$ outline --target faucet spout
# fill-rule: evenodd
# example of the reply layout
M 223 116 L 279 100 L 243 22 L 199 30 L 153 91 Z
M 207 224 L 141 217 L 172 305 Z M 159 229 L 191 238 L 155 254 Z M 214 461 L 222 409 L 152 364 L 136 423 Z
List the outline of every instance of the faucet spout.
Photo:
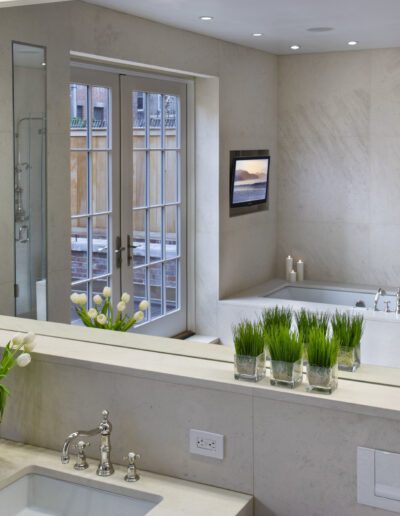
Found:
M 69 463 L 70 458 L 69 455 L 69 450 L 72 443 L 76 438 L 81 437 L 87 437 L 97 435 L 101 433 L 102 429 L 99 427 L 92 430 L 86 431 L 79 430 L 74 432 L 69 435 L 65 441 L 62 449 L 61 460 L 62 463 L 65 464 Z

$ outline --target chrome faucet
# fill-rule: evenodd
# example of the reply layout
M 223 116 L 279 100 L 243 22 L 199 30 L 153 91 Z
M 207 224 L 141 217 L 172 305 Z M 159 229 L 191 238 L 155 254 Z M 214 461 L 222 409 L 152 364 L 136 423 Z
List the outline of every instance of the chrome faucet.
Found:
M 97 475 L 102 476 L 109 476 L 115 472 L 110 458 L 111 448 L 110 436 L 111 438 L 112 425 L 108 418 L 109 413 L 106 409 L 102 413 L 102 420 L 98 427 L 97 427 L 92 430 L 84 431 L 79 430 L 70 434 L 65 441 L 62 449 L 61 460 L 63 464 L 69 463 L 69 449 L 72 442 L 79 437 L 86 437 L 100 435 L 100 462 L 96 472 Z
M 384 290 L 385 289 L 379 288 L 375 296 L 374 301 L 374 311 L 378 311 L 378 307 L 377 307 L 379 300 L 381 296 L 382 295 L 386 295 L 386 291 Z
M 398 288 L 396 294 L 396 314 L 399 315 L 400 313 L 400 288 Z

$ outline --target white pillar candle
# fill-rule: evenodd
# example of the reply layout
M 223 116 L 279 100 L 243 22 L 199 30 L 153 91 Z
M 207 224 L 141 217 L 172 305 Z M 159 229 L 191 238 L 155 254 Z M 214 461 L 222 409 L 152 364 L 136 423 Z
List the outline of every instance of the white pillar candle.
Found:
M 295 270 L 291 270 L 289 277 L 289 282 L 296 282 L 296 277 L 297 275 Z
M 297 281 L 302 282 L 304 279 L 304 263 L 300 258 L 297 262 L 296 266 L 297 274 Z
M 286 280 L 289 281 L 290 279 L 290 274 L 293 269 L 293 259 L 290 255 L 286 257 Z

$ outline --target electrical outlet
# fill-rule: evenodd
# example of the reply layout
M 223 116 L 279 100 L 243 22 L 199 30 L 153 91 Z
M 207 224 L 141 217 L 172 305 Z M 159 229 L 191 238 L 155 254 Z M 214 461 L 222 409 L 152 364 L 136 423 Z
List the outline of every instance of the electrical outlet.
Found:
M 195 454 L 201 455 L 218 459 L 222 460 L 224 457 L 224 435 L 198 430 L 192 429 L 190 431 L 190 453 Z

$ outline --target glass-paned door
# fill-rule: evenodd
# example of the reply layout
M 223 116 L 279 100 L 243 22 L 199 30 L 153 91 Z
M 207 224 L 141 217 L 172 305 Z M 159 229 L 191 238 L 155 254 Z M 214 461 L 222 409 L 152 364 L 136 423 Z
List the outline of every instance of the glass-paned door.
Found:
M 101 293 L 105 286 L 111 286 L 117 271 L 114 254 L 114 242 L 119 232 L 119 171 L 120 156 L 119 143 L 119 85 L 118 76 L 80 69 L 73 67 L 70 88 L 70 156 L 71 192 L 71 292 L 85 293 L 90 301 L 95 294 Z M 115 301 L 119 294 L 119 277 L 116 282 Z M 72 321 L 78 319 L 73 309 L 70 316 Z
M 187 326 L 186 291 L 186 101 L 186 84 L 131 77 L 122 77 L 122 184 L 121 207 L 121 232 L 126 236 L 127 258 L 122 267 L 122 289 L 128 286 L 133 300 L 133 309 L 137 310 L 141 300 L 146 299 L 150 305 L 143 322 L 136 330 L 146 333 L 170 336 L 185 330 Z

